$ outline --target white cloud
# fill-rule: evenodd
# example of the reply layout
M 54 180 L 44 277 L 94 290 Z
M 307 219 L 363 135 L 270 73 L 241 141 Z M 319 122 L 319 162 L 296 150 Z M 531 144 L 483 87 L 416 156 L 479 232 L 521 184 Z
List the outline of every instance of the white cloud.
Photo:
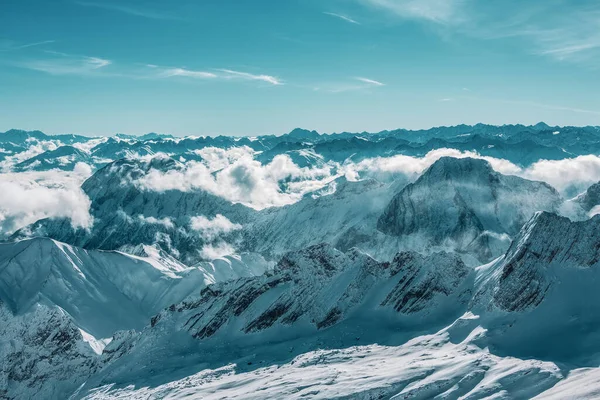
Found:
M 487 160 L 495 171 L 505 174 L 518 174 L 522 172 L 521 168 L 507 160 L 484 156 L 472 151 L 462 151 L 454 149 L 443 148 L 430 151 L 423 157 L 415 157 L 403 155 L 398 155 L 390 157 L 378 157 L 366 159 L 358 163 L 350 163 L 343 166 L 344 173 L 348 179 L 354 180 L 360 177 L 372 177 L 382 180 L 388 180 L 390 175 L 398 174 L 402 174 L 412 178 L 415 178 L 442 157 L 467 158 L 467 157 Z
M 402 155 L 369 158 L 358 162 L 346 162 L 342 164 L 331 162 L 319 167 L 300 167 L 287 155 L 277 155 L 270 163 L 263 165 L 253 158 L 255 152 L 245 146 L 226 150 L 215 148 L 207 148 L 198 152 L 203 158 L 202 162 L 190 161 L 179 168 L 167 171 L 151 170 L 145 175 L 134 182 L 143 189 L 156 191 L 177 190 L 186 191 L 203 190 L 235 203 L 241 203 L 256 209 L 282 206 L 300 201 L 304 195 L 321 189 L 336 177 L 344 175 L 350 180 L 373 178 L 386 182 L 397 178 L 401 175 L 409 179 L 415 179 L 425 170 L 442 157 L 463 158 L 467 157 L 486 160 L 494 170 L 506 175 L 516 175 L 527 179 L 547 182 L 565 195 L 584 190 L 591 184 L 600 181 L 600 157 L 591 155 L 557 161 L 541 160 L 524 169 L 508 160 L 485 156 L 473 151 L 463 151 L 447 148 L 432 150 L 422 157 Z
M 172 229 L 175 227 L 173 221 L 169 218 L 167 217 L 160 219 L 157 218 L 152 216 L 148 217 L 145 216 L 140 214 L 138 217 L 139 220 L 144 223 L 156 225 L 161 225 L 165 227 L 166 228 Z
M 403 19 L 411 19 L 433 24 L 436 31 L 445 38 L 455 34 L 464 35 L 484 40 L 507 40 L 516 39 L 519 45 L 524 46 L 529 53 L 551 58 L 559 61 L 579 63 L 595 68 L 600 57 L 600 3 L 591 1 L 572 2 L 567 0 L 545 1 L 537 1 L 507 0 L 499 2 L 464 0 L 354 0 L 357 2 L 396 16 Z
M 247 146 L 241 146 L 228 149 L 223 149 L 215 147 L 207 147 L 194 151 L 194 153 L 202 157 L 204 163 L 211 172 L 221 170 L 234 162 L 243 158 L 252 158 L 254 154 L 254 150 Z
M 230 255 L 235 254 L 235 249 L 229 244 L 223 241 L 219 241 L 219 242 L 211 244 L 204 245 L 200 253 L 201 257 L 207 260 L 212 260 L 224 257 Z
M 273 85 L 284 85 L 283 80 L 275 76 L 264 74 L 256 74 L 228 69 L 216 69 L 212 71 L 195 70 L 184 67 L 168 67 L 149 64 L 144 65 L 128 64 L 115 65 L 111 60 L 98 57 L 81 56 L 52 51 L 45 51 L 48 56 L 44 58 L 34 59 L 22 59 L 14 61 L 12 65 L 53 75 L 70 75 L 93 76 L 116 77 L 134 79 L 168 79 L 177 77 L 194 79 L 224 81 L 254 81 L 263 82 Z
M 52 171 L 38 172 L 8 173 L 0 174 L 0 193 L 5 194 L 0 197 L 0 235 L 10 234 L 16 230 L 43 218 L 69 218 L 73 227 L 89 228 L 93 222 L 89 212 L 91 201 L 80 188 L 82 181 L 87 178 L 85 168 L 81 167 L 76 172 Z
M 217 78 L 216 74 L 209 72 L 201 71 L 197 71 L 181 68 L 168 68 L 163 70 L 160 74 L 165 77 L 169 77 L 180 76 L 187 77 L 204 79 L 208 79 Z
M 364 3 L 373 7 L 379 8 L 385 11 L 393 13 L 403 18 L 414 19 L 421 19 L 441 24 L 455 24 L 463 21 L 464 0 L 359 0 Z
M 202 236 L 205 240 L 211 241 L 222 235 L 242 228 L 242 225 L 233 223 L 227 218 L 221 214 L 217 214 L 212 220 L 204 216 L 195 216 L 190 219 L 190 227 L 194 230 L 200 232 Z
M 389 157 L 377 157 L 364 160 L 358 163 L 349 163 L 342 166 L 343 172 L 348 179 L 354 180 L 364 177 L 372 177 L 382 180 L 387 180 L 395 174 L 402 174 L 414 179 L 435 162 L 445 156 L 457 158 L 469 157 L 488 161 L 493 169 L 505 175 L 516 175 L 531 180 L 542 181 L 547 183 L 566 195 L 583 191 L 592 184 L 600 181 L 600 157 L 593 155 L 585 155 L 570 159 L 556 160 L 541 160 L 524 169 L 505 159 L 483 156 L 476 152 L 443 148 L 430 151 L 423 157 L 415 157 L 400 155 Z
M 564 192 L 568 190 L 575 191 L 580 191 L 584 190 L 592 184 L 600 181 L 600 157 L 593 155 L 585 155 L 574 158 L 554 161 L 542 160 L 537 162 L 525 170 L 521 175 L 529 179 L 540 180 L 548 183 L 560 191 Z
M 323 12 L 323 14 L 324 14 L 335 17 L 350 23 L 360 25 L 360 23 L 353 19 L 349 17 L 344 15 L 331 12 Z
M 353 91 L 367 90 L 373 88 L 385 86 L 385 84 L 379 81 L 367 78 L 361 77 L 356 77 L 352 78 L 354 82 L 335 82 L 325 83 L 313 88 L 313 90 L 318 91 L 322 91 L 332 93 L 341 93 Z M 362 83 L 354 83 L 357 81 Z
M 0 39 L 0 51 L 4 51 L 19 50 L 37 46 L 43 46 L 43 45 L 55 43 L 55 40 L 47 40 L 36 42 L 22 44 L 18 44 L 13 41 L 9 40 L 4 40 Z
M 115 1 L 112 5 L 110 2 L 99 2 L 79 1 L 75 1 L 76 4 L 83 6 L 100 8 L 119 12 L 131 15 L 150 19 L 165 20 L 178 20 L 178 17 L 171 15 L 164 11 L 157 11 L 146 8 L 139 8 L 128 6 L 123 4 L 119 4 Z
M 272 85 L 283 85 L 283 81 L 281 79 L 274 76 L 263 74 L 254 74 L 226 69 L 217 69 L 213 72 L 194 70 L 186 68 L 172 67 L 163 67 L 155 65 L 145 65 L 150 70 L 148 71 L 138 73 L 143 77 L 148 78 L 162 78 L 183 77 L 196 79 L 225 80 L 259 81 L 268 83 Z
M 227 69 L 218 70 L 224 73 L 223 77 L 229 79 L 238 79 L 259 81 L 263 81 L 273 85 L 281 85 L 284 83 L 278 78 L 273 76 L 261 74 L 257 75 L 245 72 L 241 72 Z
M 98 57 L 80 56 L 56 52 L 47 51 L 50 57 L 42 59 L 32 60 L 28 60 L 16 63 L 22 67 L 33 70 L 47 73 L 53 75 L 93 75 L 105 70 L 103 69 L 113 63 L 109 60 Z
M 385 84 L 376 80 L 371 79 L 362 77 L 356 77 L 355 79 L 362 82 L 373 85 L 378 86 L 384 86 Z
M 93 170 L 91 166 L 83 162 L 77 162 L 74 167 L 73 172 L 78 176 L 80 176 L 85 179 L 90 176 L 92 175 Z
M 222 236 L 231 232 L 242 229 L 242 225 L 231 222 L 228 218 L 218 213 L 212 220 L 204 216 L 197 216 L 190 218 L 190 228 L 195 231 L 199 232 L 204 241 L 206 242 L 200 252 L 200 256 L 206 259 L 211 260 L 236 253 L 234 247 L 223 240 Z
M 163 172 L 153 169 L 135 183 L 145 189 L 158 191 L 175 190 L 188 191 L 203 190 L 236 203 L 242 203 L 257 209 L 273 206 L 280 206 L 296 202 L 306 193 L 309 188 L 323 186 L 326 178 L 331 176 L 331 165 L 320 168 L 302 168 L 298 166 L 286 155 L 277 155 L 270 164 L 263 165 L 249 155 L 245 155 L 215 173 L 212 169 L 216 165 L 214 160 L 206 162 L 188 162 L 182 169 Z

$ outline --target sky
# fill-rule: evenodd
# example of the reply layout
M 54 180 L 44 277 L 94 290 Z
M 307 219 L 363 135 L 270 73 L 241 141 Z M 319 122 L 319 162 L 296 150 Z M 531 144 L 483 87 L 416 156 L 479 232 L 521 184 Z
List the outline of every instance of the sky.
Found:
M 327 133 L 429 128 L 433 126 L 482 123 L 501 124 L 546 122 L 551 125 L 600 125 L 600 2 L 591 0 L 177 0 L 1 0 L 0 5 L 0 132 L 13 128 L 30 130 L 38 129 L 50 134 L 73 133 L 92 135 L 166 133 L 177 135 L 242 135 L 279 134 L 301 127 Z

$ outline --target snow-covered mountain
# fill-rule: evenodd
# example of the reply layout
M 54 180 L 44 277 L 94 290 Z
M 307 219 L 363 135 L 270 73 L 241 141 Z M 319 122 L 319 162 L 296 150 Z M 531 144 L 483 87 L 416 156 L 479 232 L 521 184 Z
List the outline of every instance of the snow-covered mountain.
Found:
M 78 322 L 81 328 L 98 338 L 110 337 L 116 330 L 142 328 L 151 316 L 166 306 L 178 301 L 205 284 L 205 271 L 188 268 L 166 255 L 151 251 L 152 256 L 140 257 L 116 252 L 88 251 L 45 238 L 37 238 L 14 243 L 0 244 L 0 298 L 6 306 L 16 314 L 24 312 L 37 303 L 60 307 Z
M 0 134 L 0 157 L 9 152 L 14 155 L 22 154 L 23 167 L 36 168 L 63 168 L 67 163 L 52 159 L 62 157 L 57 153 L 39 157 L 40 152 L 26 152 L 32 146 L 51 141 L 55 143 L 57 148 L 70 145 L 85 152 L 77 156 L 82 159 L 91 158 L 93 164 L 100 167 L 108 162 L 127 157 L 137 157 L 163 153 L 178 159 L 194 159 L 198 150 L 210 147 L 225 149 L 246 146 L 261 153 L 259 158 L 264 164 L 280 154 L 289 154 L 301 167 L 320 159 L 338 163 L 352 158 L 356 163 L 367 158 L 400 155 L 421 157 L 433 150 L 447 148 L 463 151 L 475 151 L 484 156 L 501 158 L 525 167 L 541 160 L 558 160 L 600 152 L 600 127 L 552 127 L 541 123 L 533 126 L 513 125 L 496 126 L 483 124 L 443 127 L 413 131 L 399 129 L 374 133 L 341 133 L 325 134 L 297 128 L 287 134 L 237 138 L 228 136 L 175 138 L 170 135 L 151 133 L 140 136 L 118 134 L 108 139 L 90 138 L 78 135 L 47 135 L 40 131 L 11 130 Z M 64 149 L 70 156 L 74 150 Z
M 551 127 L 542 123 L 532 126 L 463 125 L 422 130 L 324 134 L 299 128 L 280 136 L 239 137 L 176 137 L 153 133 L 138 137 L 124 134 L 100 138 L 12 130 L 0 135 L 0 227 L 11 225 L 0 248 L 0 398 L 78 399 L 137 398 L 415 398 L 419 399 L 544 398 L 595 398 L 600 390 L 598 383 L 600 315 L 596 299 L 600 253 L 600 188 L 600 137 L 599 127 Z
M 81 150 L 69 145 L 65 145 L 53 150 L 49 150 L 16 164 L 13 168 L 16 171 L 24 171 L 29 170 L 44 171 L 54 169 L 69 170 L 73 170 L 77 163 L 84 163 L 91 164 L 94 162 L 90 156 Z
M 90 213 L 94 220 L 92 229 L 74 228 L 68 219 L 52 219 L 42 220 L 18 232 L 15 237 L 46 236 L 84 248 L 114 250 L 140 245 L 157 245 L 182 262 L 190 265 L 203 259 L 202 248 L 224 241 L 240 251 L 253 252 L 275 261 L 286 252 L 322 242 L 330 243 L 343 250 L 356 247 L 381 260 L 389 259 L 400 249 L 422 251 L 433 246 L 438 249 L 457 250 L 484 262 L 506 251 L 512 237 L 526 220 L 539 210 L 556 211 L 562 200 L 559 194 L 547 184 L 501 174 L 493 170 L 487 161 L 468 158 L 459 159 L 443 157 L 436 162 L 415 182 L 405 186 L 410 179 L 400 173 L 390 182 L 381 182 L 371 178 L 352 182 L 343 176 L 333 179 L 325 186 L 307 194 L 298 202 L 285 206 L 268 208 L 260 211 L 234 203 L 201 189 L 193 190 L 175 188 L 163 191 L 147 190 L 135 183 L 155 171 L 169 172 L 182 170 L 182 164 L 170 158 L 158 158 L 147 161 L 119 160 L 98 171 L 81 186 L 91 201 Z M 203 216 L 211 219 L 220 216 L 237 227 L 217 238 L 208 238 L 192 226 L 194 216 Z
M 115 252 L 86 250 L 45 238 L 39 238 L 0 245 L 0 315 L 3 322 L 0 332 L 0 355 L 4 361 L 0 367 L 0 393 L 11 398 L 32 398 L 37 393 L 46 398 L 60 398 L 76 388 L 88 372 L 92 373 L 100 364 L 99 355 L 120 331 L 141 330 L 153 316 L 169 305 L 175 304 L 210 284 L 226 280 L 259 275 L 265 272 L 265 261 L 247 256 L 217 260 L 189 268 L 154 248 L 144 247 L 144 257 Z
M 68 219 L 52 219 L 42 220 L 18 233 L 17 236 L 48 236 L 63 242 L 90 249 L 114 250 L 139 245 L 158 245 L 163 249 L 187 264 L 192 264 L 201 260 L 200 250 L 207 241 L 191 224 L 192 218 L 198 216 L 213 218 L 219 214 L 235 224 L 243 224 L 249 220 L 253 210 L 240 204 L 235 204 L 204 191 L 185 192 L 179 190 L 157 191 L 144 190 L 133 182 L 151 170 L 166 170 L 179 167 L 179 163 L 170 158 L 154 158 L 147 162 L 124 159 L 110 164 L 97 172 L 81 186 L 91 201 L 90 213 L 94 220 L 93 229 L 74 228 Z
M 489 344 L 510 354 L 522 357 L 533 357 L 573 363 L 577 365 L 594 365 L 598 359 L 598 327 L 600 323 L 596 298 L 600 267 L 600 217 L 594 217 L 590 220 L 575 222 L 555 214 L 539 212 L 522 229 L 505 255 L 494 262 L 480 269 L 481 281 L 473 310 L 489 314 L 483 323 L 486 327 Z
M 468 158 L 460 159 L 445 157 L 438 160 L 413 183 L 408 185 L 392 199 L 379 219 L 377 225 L 379 230 L 392 236 L 406 236 L 406 240 L 422 242 L 422 246 L 442 246 L 476 254 L 483 262 L 496 256 L 508 246 L 510 239 L 536 211 L 556 211 L 561 203 L 561 198 L 557 191 L 545 183 L 526 180 L 515 176 L 507 176 L 494 171 L 487 161 Z
M 82 397 L 125 396 L 129 397 L 194 395 L 203 397 L 222 396 L 258 398 L 282 395 L 328 398 L 337 393 L 364 399 L 377 395 L 411 398 L 459 397 L 472 398 L 490 397 L 529 398 L 555 392 L 553 387 L 570 386 L 570 374 L 587 377 L 591 372 L 579 369 L 596 362 L 597 331 L 593 329 L 598 314 L 595 305 L 595 280 L 590 277 L 597 272 L 598 217 L 586 222 L 576 222 L 548 213 L 537 213 L 521 231 L 506 254 L 490 264 L 473 269 L 451 254 L 438 253 L 425 257 L 411 252 L 400 253 L 389 263 L 379 263 L 357 250 L 342 253 L 325 244 L 285 255 L 273 271 L 264 276 L 213 285 L 159 314 L 141 334 L 129 337 L 126 352 L 106 366 L 77 393 Z M 588 397 L 599 387 L 594 383 L 584 391 Z M 339 368 L 338 374 L 328 375 L 328 368 Z M 364 384 L 356 386 L 349 382 L 356 378 Z M 140 369 L 152 372 L 140 377 Z
M 340 177 L 333 181 L 318 194 L 307 195 L 297 203 L 283 207 L 266 209 L 257 214 L 250 224 L 242 231 L 244 238 L 243 244 L 247 249 L 261 253 L 268 257 L 277 259 L 290 250 L 298 250 L 308 246 L 324 242 L 331 243 L 344 251 L 356 246 L 376 256 L 387 255 L 395 250 L 384 249 L 376 250 L 372 243 L 372 235 L 377 234 L 375 225 L 378 217 L 383 211 L 390 198 L 406 184 L 406 179 L 399 175 L 396 180 L 390 183 L 383 183 L 373 179 L 367 179 L 359 181 L 350 181 L 344 177 Z

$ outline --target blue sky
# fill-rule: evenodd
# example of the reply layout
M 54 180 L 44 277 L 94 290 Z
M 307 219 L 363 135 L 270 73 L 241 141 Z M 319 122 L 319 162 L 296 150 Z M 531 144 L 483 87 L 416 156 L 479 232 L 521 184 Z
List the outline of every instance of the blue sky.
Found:
M 328 132 L 414 128 L 482 122 L 495 124 L 544 122 L 562 125 L 600 125 L 600 2 L 567 0 L 236 0 L 145 0 L 3 0 L 0 4 L 0 132 L 11 128 L 38 129 L 51 133 L 112 134 L 118 132 L 140 134 L 152 131 L 177 134 L 280 134 L 298 126 Z

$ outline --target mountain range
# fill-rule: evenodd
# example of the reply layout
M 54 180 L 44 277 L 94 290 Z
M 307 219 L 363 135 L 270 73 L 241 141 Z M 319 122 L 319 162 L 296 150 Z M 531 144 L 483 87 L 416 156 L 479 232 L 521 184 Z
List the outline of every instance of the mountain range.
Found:
M 323 134 L 298 128 L 282 136 L 236 137 L 176 137 L 153 133 L 139 137 L 121 134 L 98 138 L 13 130 L 0 134 L 0 188 L 11 195 L 0 201 L 0 226 L 7 221 L 0 250 L 0 399 L 204 398 L 334 398 L 371 399 L 596 398 L 598 393 L 600 316 L 596 301 L 600 269 L 600 127 L 551 127 L 542 123 L 532 126 L 463 125 L 419 131 Z M 71 203 L 52 201 L 58 192 Z M 78 214 L 65 212 L 66 207 L 77 208 Z

